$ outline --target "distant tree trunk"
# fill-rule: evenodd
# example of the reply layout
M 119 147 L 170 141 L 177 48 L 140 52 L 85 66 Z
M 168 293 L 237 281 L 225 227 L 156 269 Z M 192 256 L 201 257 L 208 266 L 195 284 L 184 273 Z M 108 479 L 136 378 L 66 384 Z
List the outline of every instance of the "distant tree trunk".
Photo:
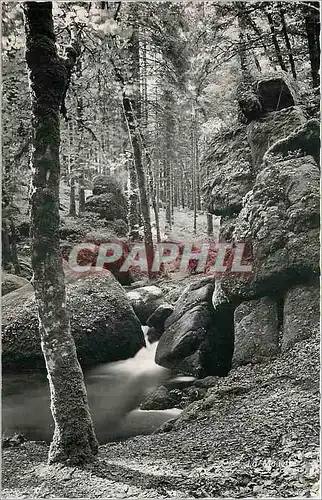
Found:
M 17 243 L 17 238 L 15 225 L 13 220 L 11 216 L 10 220 L 10 224 L 11 242 L 11 252 L 12 262 L 15 270 L 15 274 L 20 275 L 21 271 L 21 270 L 18 258 L 17 246 L 16 241 Z
M 147 258 L 149 266 L 152 262 L 153 254 L 153 242 L 151 226 L 149 203 L 146 191 L 144 168 L 142 160 L 142 153 L 140 145 L 140 141 L 134 114 L 134 111 L 132 103 L 128 96 L 123 93 L 123 103 L 126 120 L 128 124 L 129 131 L 133 152 L 134 161 L 137 177 L 138 186 L 140 197 L 140 203 L 143 220 L 144 238 Z
M 238 25 L 239 47 L 238 47 L 241 69 L 243 77 L 243 80 L 247 81 L 251 79 L 251 74 L 249 58 L 247 46 L 246 35 L 247 20 L 245 11 L 245 7 L 242 2 L 238 2 L 238 15 L 237 13 Z
M 144 138 L 141 134 L 141 145 L 145 153 L 146 162 L 147 166 L 147 170 L 149 178 L 150 190 L 150 195 L 155 218 L 155 219 L 157 242 L 161 241 L 159 216 L 156 190 L 152 167 L 152 161 L 148 150 L 144 141 Z
M 69 199 L 70 199 L 69 204 L 69 216 L 74 217 L 76 216 L 76 212 L 75 185 L 75 180 L 74 176 L 72 172 L 75 164 L 75 159 L 73 155 L 72 157 L 71 151 L 74 146 L 74 129 L 71 120 L 68 125 L 69 135 L 69 171 L 70 185 L 69 183 L 70 188 Z
M 198 191 L 197 182 L 198 156 L 197 137 L 196 111 L 193 102 L 192 105 L 192 114 L 191 135 L 191 139 L 192 161 L 192 186 L 193 208 L 194 213 L 193 218 L 193 223 L 194 235 L 197 231 L 197 195 L 198 197 L 197 189 Z
M 79 216 L 83 215 L 85 211 L 85 183 L 84 172 L 81 172 L 79 178 L 79 189 L 78 193 L 79 199 Z
M 85 159 L 81 157 L 82 147 L 82 137 L 83 127 L 82 123 L 83 113 L 83 100 L 81 95 L 76 91 L 76 114 L 78 139 L 77 158 L 78 184 L 78 196 L 79 204 L 78 213 L 80 217 L 85 211 L 85 181 L 84 168 L 83 161 Z M 78 59 L 76 65 L 76 74 L 77 78 L 81 78 L 82 74 L 82 66 L 81 61 L 82 60 Z
M 166 148 L 165 154 L 164 175 L 165 197 L 166 211 L 165 216 L 165 220 L 166 230 L 170 231 L 172 227 L 172 220 L 171 197 L 171 172 L 172 168 L 173 146 L 174 126 L 174 122 L 172 114 L 174 102 L 173 95 L 172 91 L 168 89 L 164 91 L 165 111 L 165 126 L 166 142 L 165 140 Z
M 208 212 L 207 215 L 207 236 L 209 237 L 213 237 L 214 235 L 213 219 L 213 215 L 212 214 Z
M 132 89 L 132 94 L 130 97 L 125 89 L 126 82 L 119 70 L 115 67 L 115 71 L 116 75 L 123 86 L 123 107 L 125 119 L 128 127 L 129 136 L 132 148 L 135 168 L 137 179 L 140 201 L 141 212 L 143 220 L 144 239 L 148 264 L 149 269 L 152 263 L 153 257 L 153 242 L 151 225 L 149 201 L 147 195 L 144 168 L 142 157 L 141 134 L 138 120 L 141 116 L 140 105 L 141 105 L 139 84 L 140 80 L 139 61 L 139 41 L 137 28 L 134 27 L 129 45 L 129 52 L 132 65 L 132 82 L 138 85 Z
M 261 42 L 260 42 L 263 48 L 265 54 L 273 66 L 276 71 L 276 67 L 275 63 L 269 53 L 266 43 L 265 43 L 263 34 L 260 30 L 256 23 L 249 13 L 247 13 L 247 22 L 256 34 Z M 255 63 L 259 71 L 261 72 L 261 68 L 258 60 L 255 55 L 254 53 L 255 61 Z
M 181 165 L 180 174 L 180 184 L 181 188 L 180 192 L 181 198 L 181 208 L 184 209 L 186 204 L 185 201 L 185 193 L 184 172 L 184 165 L 182 161 Z
M 137 175 L 135 167 L 134 158 L 128 161 L 128 167 L 128 217 L 129 235 L 130 239 L 134 241 L 139 239 L 140 214 L 139 213 L 139 201 L 138 186 Z
M 76 201 L 75 197 L 76 193 L 75 184 L 75 178 L 72 176 L 70 179 L 70 195 L 69 212 L 69 216 L 75 217 L 76 215 Z
M 288 52 L 288 56 L 292 73 L 294 79 L 296 80 L 297 78 L 296 70 L 293 55 L 293 53 L 290 41 L 288 34 L 286 25 L 285 14 L 283 8 L 279 7 L 279 10 L 281 19 L 283 36 L 284 36 L 285 44 Z
M 143 36 L 142 53 L 143 57 L 142 80 L 142 85 L 143 107 L 143 121 L 142 125 L 144 130 L 146 130 L 148 123 L 148 86 L 147 82 L 148 78 L 147 71 L 147 48 L 146 33 L 144 29 L 143 32 Z
M 2 246 L 2 266 L 6 271 L 10 270 L 11 272 L 12 262 L 12 258 L 10 242 L 9 234 L 9 230 L 6 218 L 2 216 L 2 236 L 1 240 Z
M 174 168 L 172 167 L 170 174 L 170 195 L 171 205 L 170 203 L 171 209 L 171 225 L 175 224 L 174 223 L 174 214 L 175 198 L 175 194 L 174 175 Z
M 280 66 L 283 71 L 287 72 L 287 68 L 284 62 L 279 44 L 277 37 L 275 28 L 273 18 L 270 12 L 266 10 L 265 12 L 269 25 L 271 33 L 272 40 L 275 48 L 275 51 L 278 62 Z
M 70 324 L 66 306 L 66 298 L 64 276 L 59 246 L 59 191 L 60 171 L 59 152 L 60 134 L 59 113 L 68 83 L 70 71 L 78 55 L 77 45 L 69 47 L 66 60 L 58 56 L 55 41 L 51 2 L 28 2 L 24 4 L 26 39 L 26 60 L 28 65 L 32 92 L 33 148 L 31 163 L 34 170 L 31 200 L 31 247 L 35 294 L 40 322 L 40 338 L 47 369 L 51 398 L 51 408 L 55 426 L 54 434 L 49 453 L 49 463 L 60 462 L 71 465 L 92 461 L 97 453 L 98 447 L 89 410 L 82 371 L 77 358 L 75 345 L 70 329 Z
M 305 10 L 305 25 L 307 37 L 309 55 L 311 67 L 312 83 L 314 89 L 320 86 L 320 78 L 319 74 L 320 64 L 320 23 L 319 12 L 313 7 L 319 8 L 320 4 L 319 2 L 307 2 L 304 8 Z M 313 8 L 310 8 L 311 4 Z

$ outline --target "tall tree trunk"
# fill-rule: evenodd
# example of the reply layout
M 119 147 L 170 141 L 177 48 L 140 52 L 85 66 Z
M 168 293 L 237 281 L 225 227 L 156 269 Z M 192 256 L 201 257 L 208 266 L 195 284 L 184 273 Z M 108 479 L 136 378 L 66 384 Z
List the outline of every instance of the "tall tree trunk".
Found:
M 67 464 L 78 464 L 93 460 L 98 451 L 98 447 L 90 414 L 82 371 L 77 358 L 75 345 L 70 329 L 70 323 L 67 311 L 64 276 L 59 246 L 59 192 L 60 170 L 59 154 L 60 132 L 59 113 L 68 84 L 70 71 L 78 55 L 77 45 L 69 47 L 67 59 L 58 57 L 55 41 L 51 2 L 28 2 L 24 4 L 26 37 L 26 59 L 29 69 L 30 82 L 32 91 L 33 146 L 31 161 L 34 170 L 31 200 L 31 247 L 35 294 L 40 322 L 40 338 L 47 369 L 51 398 L 51 408 L 55 426 L 54 434 L 49 453 L 49 463 L 60 462 Z
M 74 217 L 76 216 L 76 198 L 75 179 L 73 175 L 70 179 L 70 192 L 69 211 L 69 216 Z
M 154 180 L 152 166 L 152 162 L 150 154 L 145 143 L 144 138 L 142 134 L 140 134 L 141 147 L 142 147 L 144 152 L 147 166 L 147 170 L 149 179 L 150 195 L 152 203 L 152 207 L 154 212 L 156 229 L 157 242 L 161 242 L 160 227 L 159 216 L 156 189 L 155 181 Z
M 184 173 L 184 165 L 185 164 L 181 163 L 181 167 L 180 172 L 181 176 L 180 181 L 180 190 L 181 204 L 181 208 L 184 209 L 186 204 L 185 201 L 185 192 Z
M 136 173 L 140 198 L 140 203 L 143 222 L 144 238 L 147 258 L 149 267 L 152 263 L 153 257 L 153 242 L 151 226 L 149 202 L 146 191 L 144 169 L 142 158 L 142 151 L 140 145 L 140 139 L 133 107 L 131 100 L 124 92 L 123 95 L 123 104 L 125 117 L 128 125 L 129 133 L 131 142 Z
M 166 148 L 165 154 L 164 175 L 165 200 L 166 206 L 165 220 L 166 230 L 170 231 L 172 227 L 172 220 L 171 197 L 171 173 L 172 167 L 173 147 L 174 125 L 173 115 L 172 117 L 174 103 L 173 94 L 171 90 L 168 89 L 164 91 L 165 111 L 165 126 L 166 142 L 165 140 Z
M 2 267 L 7 271 L 12 271 L 12 267 L 13 265 L 12 261 L 12 257 L 10 241 L 8 223 L 7 219 L 4 217 L 2 217 L 2 236 L 1 240 L 2 246 Z
M 139 235 L 140 218 L 139 207 L 140 203 L 139 201 L 138 186 L 137 175 L 136 171 L 134 158 L 129 160 L 128 165 L 128 218 L 129 232 L 129 236 L 132 241 L 139 240 Z
M 74 217 L 76 216 L 76 204 L 75 193 L 76 195 L 75 188 L 75 179 L 72 171 L 73 171 L 75 164 L 75 154 L 72 155 L 72 150 L 74 147 L 74 128 L 71 120 L 68 125 L 70 142 L 69 143 L 70 152 L 69 155 L 69 174 L 70 182 L 69 187 L 70 185 L 69 202 L 69 216 Z
M 285 43 L 288 53 L 288 57 L 293 77 L 296 81 L 297 77 L 296 70 L 293 55 L 293 53 L 290 41 L 288 34 L 286 25 L 285 14 L 283 8 L 279 5 L 280 18 L 281 16 L 282 32 L 284 37 Z
M 15 270 L 15 274 L 20 275 L 21 271 L 20 264 L 19 264 L 17 248 L 17 238 L 15 225 L 13 220 L 11 216 L 10 218 L 10 223 L 11 243 L 11 250 L 12 262 Z
M 78 183 L 78 196 L 79 204 L 78 213 L 80 217 L 85 211 L 85 178 L 83 160 L 81 152 L 82 152 L 82 137 L 81 137 L 83 130 L 82 120 L 83 116 L 83 99 L 81 95 L 80 96 L 76 90 L 76 115 L 78 140 L 77 157 Z M 81 78 L 82 74 L 82 66 L 81 61 L 82 60 L 78 59 L 76 65 L 76 74 L 77 78 Z
M 283 71 L 287 72 L 287 68 L 284 62 L 279 44 L 277 37 L 275 28 L 273 18 L 270 12 L 266 10 L 265 12 L 269 25 L 271 33 L 272 40 L 275 48 L 275 51 L 278 62 L 280 66 Z
M 213 220 L 213 216 L 212 214 L 208 212 L 207 215 L 207 236 L 210 237 L 208 238 L 213 237 L 214 233 Z
M 193 208 L 193 223 L 194 235 L 197 231 L 197 175 L 198 161 L 197 140 L 197 136 L 196 113 L 194 105 L 192 102 L 192 113 L 191 136 L 192 161 L 192 186 Z
M 319 7 L 321 3 L 317 2 L 308 2 L 306 6 L 304 7 L 305 11 L 305 27 L 307 36 L 309 56 L 310 60 L 312 81 L 313 88 L 316 88 L 320 86 L 320 78 L 319 74 L 320 64 L 320 23 L 319 12 L 314 7 Z M 310 8 L 310 4 L 312 4 L 313 8 Z
M 237 12 L 238 28 L 239 44 L 238 49 L 241 68 L 243 79 L 244 81 L 248 81 L 251 79 L 251 75 L 250 64 L 247 46 L 247 40 L 246 33 L 247 21 L 244 4 L 241 2 L 237 2 Z
M 132 67 L 132 83 L 135 85 L 131 88 L 132 93 L 130 98 L 123 90 L 123 104 L 125 116 L 129 131 L 130 138 L 132 146 L 140 200 L 140 205 L 143 222 L 144 239 L 148 264 L 149 266 L 152 265 L 153 255 L 153 243 L 150 214 L 149 199 L 147 193 L 143 159 L 142 136 L 140 128 L 141 112 L 140 72 L 140 54 L 139 31 L 135 25 L 134 27 L 129 45 L 130 60 Z M 133 5 L 133 14 L 135 14 L 137 6 Z

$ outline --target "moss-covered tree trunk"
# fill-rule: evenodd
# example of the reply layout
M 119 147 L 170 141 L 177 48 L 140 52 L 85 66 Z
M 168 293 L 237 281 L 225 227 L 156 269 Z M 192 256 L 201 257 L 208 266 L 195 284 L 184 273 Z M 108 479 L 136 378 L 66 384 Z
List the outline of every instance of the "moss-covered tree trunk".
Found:
M 58 57 L 55 42 L 51 2 L 29 2 L 24 4 L 26 37 L 26 59 L 28 65 L 32 96 L 33 130 L 33 150 L 32 154 L 33 184 L 31 199 L 32 266 L 34 273 L 34 285 L 39 314 L 41 344 L 46 363 L 51 396 L 51 408 L 55 426 L 53 439 L 49 453 L 49 463 L 60 462 L 70 464 L 79 464 L 93 459 L 98 449 L 88 405 L 82 371 L 77 358 L 75 345 L 70 329 L 69 317 L 67 311 L 64 277 L 59 248 L 59 187 L 60 173 L 59 152 L 60 134 L 59 113 L 71 68 L 77 58 L 77 51 L 72 46 L 68 48 L 66 59 Z

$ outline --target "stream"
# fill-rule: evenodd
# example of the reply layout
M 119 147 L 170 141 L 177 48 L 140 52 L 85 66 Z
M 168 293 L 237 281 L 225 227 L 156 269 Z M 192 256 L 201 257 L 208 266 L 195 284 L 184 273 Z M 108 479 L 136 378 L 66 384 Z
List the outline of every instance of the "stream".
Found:
M 121 440 L 138 435 L 153 433 L 158 427 L 168 420 L 178 416 L 182 410 L 175 408 L 168 410 L 138 410 L 139 405 L 144 401 L 148 393 L 171 378 L 170 371 L 155 364 L 154 359 L 157 343 L 151 344 L 147 343 L 147 347 L 140 350 L 133 358 L 112 363 L 101 364 L 84 373 L 90 409 L 98 441 L 102 444 L 111 441 Z M 42 374 L 3 374 L 2 381 L 2 432 L 6 437 L 18 432 L 24 434 L 27 439 L 51 442 L 54 427 L 50 407 L 49 390 L 46 375 Z

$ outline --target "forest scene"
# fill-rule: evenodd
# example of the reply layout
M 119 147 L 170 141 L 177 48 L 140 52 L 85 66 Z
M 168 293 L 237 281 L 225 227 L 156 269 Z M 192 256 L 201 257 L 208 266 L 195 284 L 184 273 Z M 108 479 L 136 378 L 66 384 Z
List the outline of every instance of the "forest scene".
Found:
M 320 319 L 320 3 L 316 1 L 127 1 L 116 2 L 2 1 L 2 236 L 1 240 L 2 326 L 2 498 L 320 498 L 319 433 Z

